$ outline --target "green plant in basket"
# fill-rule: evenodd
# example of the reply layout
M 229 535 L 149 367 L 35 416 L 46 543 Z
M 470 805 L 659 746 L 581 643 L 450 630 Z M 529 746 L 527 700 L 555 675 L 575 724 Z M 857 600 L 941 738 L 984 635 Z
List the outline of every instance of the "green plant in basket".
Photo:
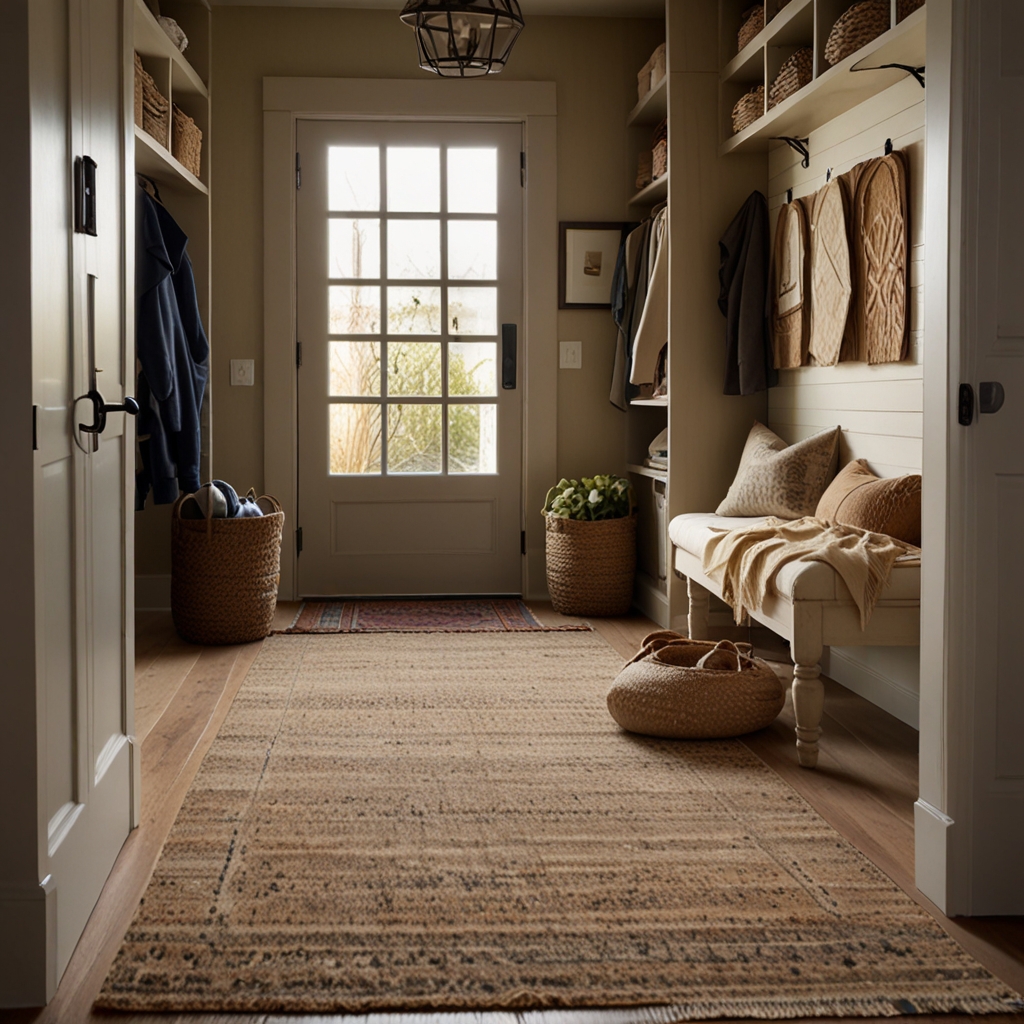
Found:
M 573 520 L 592 521 L 623 518 L 631 515 L 635 506 L 634 494 L 629 481 L 625 478 L 608 475 L 599 475 L 592 478 L 583 478 L 579 481 L 563 479 L 548 491 L 542 513 Z

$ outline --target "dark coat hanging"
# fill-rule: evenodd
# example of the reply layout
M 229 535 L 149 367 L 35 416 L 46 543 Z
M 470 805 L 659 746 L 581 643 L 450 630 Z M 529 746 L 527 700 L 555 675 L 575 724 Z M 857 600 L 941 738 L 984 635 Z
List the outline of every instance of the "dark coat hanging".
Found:
M 720 240 L 720 285 L 719 306 L 726 319 L 727 360 L 724 393 L 732 395 L 749 395 L 777 384 L 778 375 L 773 366 L 768 319 L 769 222 L 766 197 L 757 190 L 750 195 Z
M 199 489 L 200 445 L 200 412 L 208 374 L 209 345 L 200 317 L 192 267 L 186 249 L 188 238 L 162 205 L 140 189 L 137 203 L 136 277 L 136 350 L 141 369 L 138 382 L 140 452 L 142 465 L 136 476 L 136 510 L 142 510 L 151 487 L 156 505 L 175 501 L 180 493 Z

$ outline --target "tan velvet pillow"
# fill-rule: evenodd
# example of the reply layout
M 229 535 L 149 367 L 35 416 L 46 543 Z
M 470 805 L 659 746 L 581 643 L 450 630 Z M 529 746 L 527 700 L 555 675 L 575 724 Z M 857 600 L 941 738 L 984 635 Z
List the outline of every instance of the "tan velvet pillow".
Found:
M 819 501 L 834 472 L 837 457 L 840 428 L 834 427 L 790 445 L 763 424 L 756 421 L 748 436 L 735 479 L 716 513 L 721 516 L 774 516 L 791 519 L 814 515 Z
M 914 474 L 893 478 L 879 478 L 867 466 L 864 459 L 849 462 L 837 475 L 820 500 L 815 514 L 817 518 L 890 536 L 916 546 L 921 546 L 921 475 Z

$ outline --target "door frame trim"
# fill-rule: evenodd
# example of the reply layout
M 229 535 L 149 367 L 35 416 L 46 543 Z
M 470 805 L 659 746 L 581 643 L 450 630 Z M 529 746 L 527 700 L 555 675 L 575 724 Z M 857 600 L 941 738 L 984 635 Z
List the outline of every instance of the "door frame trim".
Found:
M 527 512 L 541 508 L 550 481 L 556 478 L 557 396 L 557 206 L 556 90 L 554 82 L 482 82 L 467 90 L 464 83 L 451 81 L 267 77 L 263 81 L 264 171 L 264 469 L 266 490 L 280 500 L 289 527 L 281 558 L 280 599 L 296 598 L 296 553 L 294 539 L 298 492 L 297 381 L 295 371 L 296 333 L 296 187 L 296 122 L 301 119 L 381 119 L 487 120 L 523 123 L 528 173 L 525 180 L 523 234 L 523 326 L 521 334 L 523 405 L 523 520 L 527 553 L 523 563 L 522 594 L 532 598 L 546 598 L 543 521 Z

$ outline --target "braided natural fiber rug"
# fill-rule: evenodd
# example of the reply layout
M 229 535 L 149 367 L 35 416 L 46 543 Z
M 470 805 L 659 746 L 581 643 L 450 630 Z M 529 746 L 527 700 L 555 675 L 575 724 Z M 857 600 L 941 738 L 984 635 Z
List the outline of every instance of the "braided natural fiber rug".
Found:
M 475 598 L 471 599 L 408 599 L 317 601 L 304 601 L 289 627 L 274 632 L 285 634 L 371 632 L 444 632 L 587 631 L 591 627 L 584 625 L 545 626 L 537 620 L 520 599 Z
M 272 637 L 266 641 L 194 781 L 97 1005 L 131 1010 L 304 1012 L 658 1005 L 647 1022 L 718 1017 L 872 1016 L 956 1010 L 973 1013 L 1007 1011 L 1012 995 L 741 743 L 647 740 L 618 730 L 604 707 L 604 694 L 621 661 L 596 633 Z

